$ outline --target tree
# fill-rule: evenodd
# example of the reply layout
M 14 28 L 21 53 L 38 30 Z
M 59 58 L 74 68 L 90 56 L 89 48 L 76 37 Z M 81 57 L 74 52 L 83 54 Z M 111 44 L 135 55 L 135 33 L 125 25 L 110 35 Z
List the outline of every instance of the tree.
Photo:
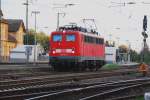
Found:
M 25 45 L 34 45 L 34 34 L 33 33 L 34 33 L 34 30 L 31 29 L 31 30 L 29 30 L 28 34 L 26 34 L 24 35 L 24 43 Z M 29 38 L 27 39 L 27 38 Z M 27 41 L 28 40 L 28 41 Z
M 130 58 L 132 62 L 140 62 L 138 63 L 142 62 L 143 52 L 144 54 L 144 62 L 149 63 L 150 65 L 150 51 L 147 43 L 144 50 L 144 48 L 143 48 L 140 53 L 138 53 L 134 50 L 130 49 Z M 120 45 L 119 48 L 119 53 L 127 53 L 128 51 L 128 47 L 124 45 Z
M 150 63 L 150 52 L 148 44 L 146 42 L 146 44 L 145 48 L 142 49 L 140 53 L 141 59 L 142 62 L 143 53 L 144 55 L 144 62 L 149 63 Z
M 140 62 L 141 56 L 140 58 L 140 54 L 136 52 L 136 51 L 131 49 L 130 52 L 130 58 L 132 62 Z
M 125 45 L 120 45 L 119 48 L 119 52 L 122 53 L 127 53 L 128 49 L 129 48 Z
M 45 35 L 45 33 L 41 32 L 39 34 L 38 32 L 37 38 L 37 42 L 41 44 L 46 52 L 48 52 L 49 48 L 49 36 Z
M 37 37 L 36 43 L 38 43 L 44 48 L 45 52 L 48 52 L 49 46 L 49 36 L 47 36 L 44 32 L 34 33 L 36 32 L 32 29 L 30 29 L 28 35 L 26 35 L 28 34 L 24 35 L 24 43 L 26 46 L 27 42 L 27 36 L 28 38 L 28 45 L 34 45 L 34 36 L 36 33 L 36 39 Z

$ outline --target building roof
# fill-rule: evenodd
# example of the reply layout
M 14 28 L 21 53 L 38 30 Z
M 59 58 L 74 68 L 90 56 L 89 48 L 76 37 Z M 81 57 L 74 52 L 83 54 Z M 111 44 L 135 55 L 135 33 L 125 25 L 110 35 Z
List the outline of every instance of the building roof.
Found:
M 6 21 L 3 17 L 0 21 L 2 23 L 8 24 L 7 19 Z
M 8 31 L 11 32 L 17 32 L 19 29 L 21 25 L 23 25 L 23 29 L 25 33 L 25 27 L 23 21 L 24 20 L 16 19 L 6 19 L 8 23 Z
M 8 41 L 13 42 L 17 42 L 16 38 L 10 34 L 8 34 Z
M 2 10 L 0 8 L 0 16 L 3 16 Z

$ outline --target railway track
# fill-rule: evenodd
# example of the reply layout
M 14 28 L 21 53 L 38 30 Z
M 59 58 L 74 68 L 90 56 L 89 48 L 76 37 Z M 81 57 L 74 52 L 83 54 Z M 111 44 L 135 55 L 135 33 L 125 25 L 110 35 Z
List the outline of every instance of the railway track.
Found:
M 21 68 L 20 70 L 19 68 L 19 72 L 17 68 L 17 70 L 13 69 L 9 70 L 11 69 L 0 69 L 0 81 L 5 80 L 15 80 L 29 77 L 40 76 L 48 75 L 53 74 L 60 74 L 60 73 L 64 74 L 69 73 L 74 73 L 72 72 L 56 72 L 46 68 L 34 68 L 36 69 L 32 68 L 24 68 L 26 69 Z M 109 71 L 109 72 L 113 72 L 115 70 L 126 70 L 131 69 L 135 69 L 138 67 L 132 66 L 134 67 L 128 66 L 123 66 L 118 69 L 109 70 L 101 69 L 98 71 L 101 73 Z M 78 73 L 80 73 L 79 71 Z
M 53 71 L 48 67 L 43 67 L 45 68 L 41 67 L 37 66 L 39 67 L 31 67 L 23 66 L 25 67 L 21 66 L 23 67 L 18 66 L 18 67 L 16 66 L 15 68 L 14 66 L 12 67 L 9 66 L 7 69 L 7 66 L 4 67 L 1 67 L 0 72 L 0 81 L 5 81 L 3 80 L 7 81 L 12 80 L 16 80 L 25 78 L 37 76 L 41 76 L 48 75 L 56 73 L 57 74 L 62 73 L 66 73 L 64 72 L 57 72 Z M 119 70 L 128 69 L 135 69 L 135 66 L 123 66 L 119 68 Z M 105 69 L 101 69 L 98 71 L 102 72 L 106 71 Z M 74 72 L 69 72 L 72 73 Z M 115 68 L 114 70 L 116 70 Z M 109 71 L 111 71 L 110 69 Z
M 84 88 L 90 86 L 101 84 L 103 84 L 106 82 L 95 82 L 87 84 L 82 83 L 81 85 L 80 81 L 82 80 L 93 79 L 105 77 L 116 76 L 122 75 L 126 75 L 130 73 L 137 73 L 137 70 L 134 70 L 137 68 L 132 68 L 122 67 L 122 68 L 114 70 L 101 70 L 97 72 L 91 72 L 71 73 L 73 72 L 67 73 L 52 73 L 49 75 L 31 77 L 23 78 L 15 80 L 7 81 L 0 81 L 0 99 L 7 100 L 23 100 L 24 98 L 28 98 L 38 96 L 42 96 L 47 94 L 60 92 L 64 90 L 76 89 L 80 88 Z
M 23 98 L 27 98 L 36 96 L 40 96 L 41 94 L 41 96 L 52 93 L 56 93 L 67 90 L 74 89 L 89 87 L 92 87 L 96 85 L 100 85 L 100 83 L 103 88 L 104 86 L 108 85 L 110 86 L 106 88 L 116 87 L 117 83 L 115 86 L 115 82 L 110 82 L 108 83 L 107 81 L 107 85 L 105 82 L 98 82 L 96 83 L 91 83 L 75 84 L 68 84 L 51 86 L 43 87 L 38 87 L 40 88 L 34 87 L 35 88 L 25 89 L 24 91 L 22 90 L 18 91 L 20 90 L 13 91 L 13 95 L 8 95 L 10 96 L 6 95 L 10 92 L 3 92 L 3 96 L 1 92 L 1 94 L 0 99 L 5 100 L 23 100 Z M 124 86 L 128 85 L 132 85 L 135 83 L 128 83 L 130 84 L 125 84 Z M 35 92 L 36 90 L 36 94 Z M 37 92 L 38 90 L 38 94 Z M 72 100 L 71 98 L 70 100 Z
M 150 89 L 150 82 L 144 82 L 146 83 L 141 83 L 133 85 L 128 86 L 120 87 L 106 91 L 105 92 L 90 96 L 91 97 L 88 97 L 80 99 L 81 100 L 100 100 L 98 99 L 109 100 L 107 99 L 112 100 L 130 100 L 138 96 L 143 96 L 146 91 L 147 93 Z
M 16 100 L 24 100 L 23 99 L 24 98 L 28 98 L 30 97 L 37 96 L 42 95 L 40 96 L 50 93 L 54 93 L 59 92 L 63 90 L 65 90 L 84 87 L 95 85 L 98 84 L 105 84 L 102 82 L 98 82 L 100 83 L 91 83 L 93 84 L 89 83 L 82 84 L 70 83 L 66 83 L 62 84 L 61 82 L 61 84 L 49 85 L 46 86 L 46 85 L 38 87 L 34 87 L 22 90 L 18 90 L 14 91 L 13 89 L 13 95 L 6 95 L 9 94 L 7 93 L 12 94 L 9 90 L 9 93 L 8 90 L 5 94 L 5 92 L 1 92 L 0 100 L 1 99 L 6 100 L 10 100 L 8 99 L 13 100 L 11 99 Z M 23 98 L 22 99 L 18 99 L 21 98 Z M 38 94 L 37 92 L 38 90 Z
M 44 95 L 34 97 L 26 99 L 27 100 L 127 100 L 127 98 L 130 99 L 136 96 L 139 96 L 144 94 L 144 92 L 148 91 L 150 88 L 150 78 L 144 78 L 146 79 L 141 78 L 143 79 L 137 79 L 131 80 L 121 81 L 110 83 L 99 84 L 85 87 L 81 88 L 83 87 L 72 89 L 66 90 L 53 93 L 51 93 Z
M 51 91 L 52 92 L 57 91 L 74 88 L 78 88 L 90 86 L 98 84 L 104 84 L 103 82 L 95 83 L 83 84 L 83 82 L 80 86 L 80 82 L 79 80 L 93 79 L 94 77 L 96 78 L 100 77 L 104 77 L 104 74 L 103 76 L 99 76 L 102 75 L 102 73 L 100 74 L 95 74 L 97 76 L 94 76 L 94 74 L 86 75 L 83 75 L 79 74 L 77 78 L 77 75 L 74 76 L 74 78 L 73 80 L 73 76 L 71 76 L 64 78 L 60 78 L 59 76 L 58 80 L 55 76 L 55 79 L 52 78 L 46 81 L 42 81 L 41 83 L 41 80 L 37 82 L 38 81 L 32 82 L 34 83 L 26 82 L 23 84 L 17 84 L 15 85 L 9 84 L 5 86 L 3 85 L 0 86 L 1 87 L 0 96 L 1 98 L 0 99 L 9 100 L 9 99 L 12 100 L 13 97 L 13 100 L 23 100 L 23 99 L 24 98 L 27 97 L 32 97 L 36 95 L 46 94 Z M 111 75 L 109 72 L 109 74 L 107 73 L 106 77 L 111 76 L 112 76 L 112 72 Z M 119 75 L 119 73 L 115 72 L 115 75 Z M 34 81 L 32 78 L 31 81 Z M 121 71 L 120 75 L 122 73 Z M 20 99 L 18 98 L 22 98 Z
M 34 86 L 36 85 L 47 84 L 54 83 L 65 82 L 77 80 L 80 81 L 78 80 L 89 79 L 96 78 L 107 77 L 112 76 L 123 75 L 131 73 L 135 73 L 138 71 L 132 69 L 128 70 L 116 70 L 110 71 L 98 72 L 94 73 L 96 72 L 76 73 L 70 73 L 72 74 L 68 73 L 70 74 L 66 73 L 68 74 L 60 73 L 61 74 L 57 73 L 57 76 L 55 73 L 48 75 L 36 77 L 31 77 L 23 79 L 18 80 L 4 81 L 0 81 L 0 90 L 8 89 L 18 87 Z
M 14 73 L 4 74 L 0 74 L 0 81 L 7 81 L 16 80 L 23 79 L 31 77 L 35 77 L 42 76 L 50 75 L 53 73 L 45 72 L 25 72 L 27 73 L 24 72 L 22 73 Z

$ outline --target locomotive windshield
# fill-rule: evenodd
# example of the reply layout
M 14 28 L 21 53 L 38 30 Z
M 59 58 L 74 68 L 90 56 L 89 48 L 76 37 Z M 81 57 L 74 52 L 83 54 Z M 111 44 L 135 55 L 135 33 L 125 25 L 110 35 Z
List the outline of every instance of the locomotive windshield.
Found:
M 75 41 L 75 35 L 73 34 L 69 34 L 71 35 L 66 35 L 66 41 Z
M 62 35 L 56 34 L 58 35 L 53 35 L 53 40 L 54 42 L 58 42 L 62 41 Z

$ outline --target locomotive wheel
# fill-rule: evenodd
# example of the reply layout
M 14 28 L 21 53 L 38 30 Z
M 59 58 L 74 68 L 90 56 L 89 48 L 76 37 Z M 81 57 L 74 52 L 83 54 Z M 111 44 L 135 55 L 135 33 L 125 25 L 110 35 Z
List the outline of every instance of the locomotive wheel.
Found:
M 66 62 L 64 62 L 60 64 L 61 68 L 61 72 L 62 71 L 66 72 L 64 71 L 70 71 L 70 64 Z
M 59 66 L 55 64 L 54 66 L 53 64 L 53 70 L 56 71 L 60 71 L 60 70 Z
M 79 71 L 85 71 L 86 69 L 85 64 L 81 62 L 80 64 L 79 62 Z
M 71 63 L 66 63 L 64 67 L 65 72 L 66 71 L 70 71 L 71 69 Z
M 91 71 L 95 70 L 91 67 L 93 66 L 91 66 L 87 68 Z
M 99 61 L 96 61 L 95 70 L 96 71 L 98 71 L 100 69 L 101 65 Z
M 90 71 L 94 71 L 94 63 L 91 61 L 88 62 L 88 67 Z
M 79 71 L 79 64 L 75 63 L 73 65 L 73 71 L 77 71 L 75 72 Z
M 55 72 L 56 71 L 63 71 L 64 69 L 64 64 L 58 63 L 56 63 L 52 65 Z

